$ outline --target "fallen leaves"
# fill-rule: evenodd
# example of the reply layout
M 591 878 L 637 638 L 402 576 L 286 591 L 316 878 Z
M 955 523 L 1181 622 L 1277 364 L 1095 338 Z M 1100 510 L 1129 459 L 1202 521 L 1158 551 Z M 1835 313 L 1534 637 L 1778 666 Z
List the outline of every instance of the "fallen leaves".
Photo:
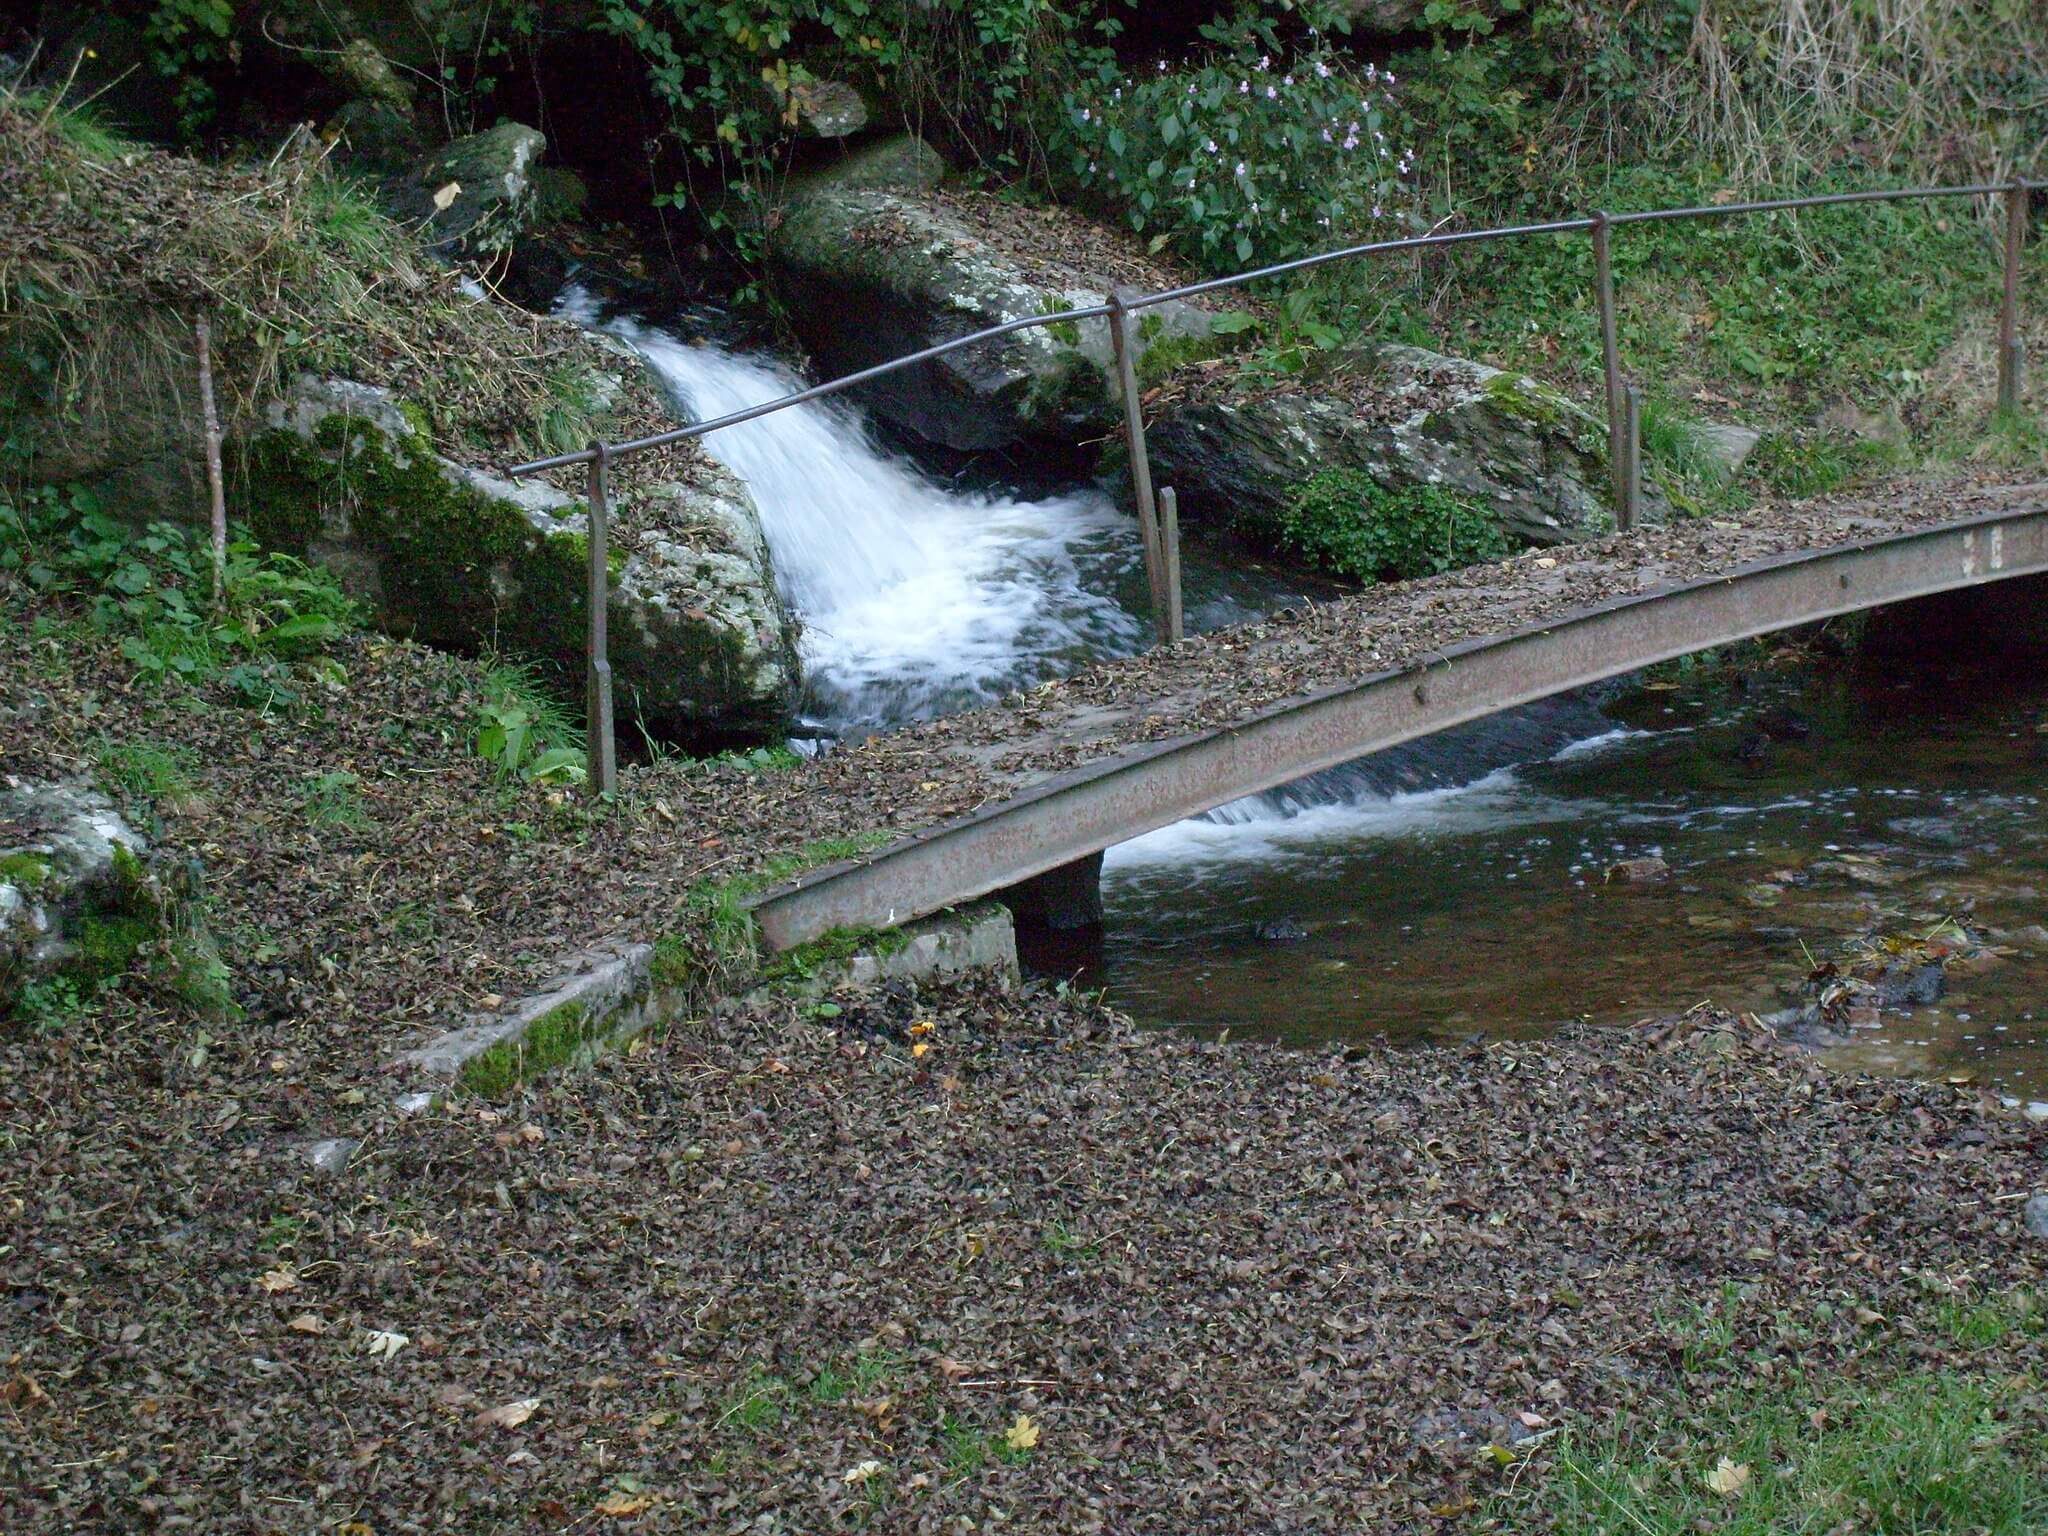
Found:
M 595 1511 L 610 1518 L 623 1519 L 639 1515 L 654 1507 L 658 1496 L 647 1492 L 635 1492 L 622 1489 L 609 1494 L 595 1505 Z
M 843 1474 L 842 1481 L 849 1486 L 859 1486 L 866 1483 L 884 1471 L 883 1463 L 874 1459 L 867 1459 L 858 1463 Z
M 257 1278 L 255 1285 L 266 1294 L 274 1295 L 296 1289 L 300 1283 L 296 1273 L 290 1266 L 282 1266 L 265 1272 Z
M 481 1413 L 477 1417 L 478 1425 L 510 1429 L 514 1429 L 527 1422 L 539 1408 L 541 1402 L 540 1398 L 526 1398 L 509 1402 Z
M 1012 1452 L 1027 1452 L 1037 1447 L 1041 1437 L 1041 1427 L 1027 1414 L 1019 1414 L 1004 1436 L 1005 1446 Z
M 1736 1463 L 1724 1455 L 1711 1471 L 1703 1474 L 1703 1480 L 1710 1490 L 1730 1499 L 1739 1498 L 1748 1487 L 1752 1476 L 1750 1465 Z
M 328 1324 L 316 1314 L 309 1312 L 296 1315 L 285 1326 L 292 1331 L 309 1335 L 322 1335 L 328 1331 Z
M 386 1330 L 365 1330 L 364 1352 L 373 1358 L 392 1359 L 411 1341 L 410 1336 L 402 1332 Z

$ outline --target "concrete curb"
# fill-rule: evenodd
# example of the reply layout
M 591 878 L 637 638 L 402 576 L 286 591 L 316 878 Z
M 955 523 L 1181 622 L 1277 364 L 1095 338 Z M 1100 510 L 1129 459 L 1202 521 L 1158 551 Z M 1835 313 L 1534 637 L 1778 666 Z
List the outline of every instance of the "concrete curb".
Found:
M 473 1015 L 464 1023 L 392 1058 L 385 1071 L 408 1084 L 393 1100 L 404 1113 L 425 1112 L 446 1097 L 469 1064 L 496 1046 L 523 1041 L 538 1022 L 569 1008 L 578 1011 L 586 1040 L 570 1060 L 578 1065 L 684 1013 L 715 1014 L 767 996 L 813 997 L 845 985 L 868 986 L 891 980 L 922 980 L 993 969 L 1014 980 L 1020 975 L 1013 926 L 1008 909 L 994 903 L 980 903 L 953 913 L 938 914 L 896 930 L 908 939 L 898 947 L 860 952 L 821 963 L 810 974 L 755 987 L 705 1004 L 686 995 L 684 989 L 658 984 L 653 973 L 654 946 L 644 944 L 584 951 L 570 958 L 551 985 L 505 1008 Z

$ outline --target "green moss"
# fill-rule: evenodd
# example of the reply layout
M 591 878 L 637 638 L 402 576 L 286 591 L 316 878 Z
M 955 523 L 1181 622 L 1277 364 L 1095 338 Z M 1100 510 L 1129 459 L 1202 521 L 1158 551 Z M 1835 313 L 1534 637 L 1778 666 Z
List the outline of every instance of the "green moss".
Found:
M 1177 333 L 1165 334 L 1160 316 L 1146 316 L 1140 327 L 1141 342 L 1134 366 L 1141 386 L 1149 388 L 1161 383 L 1182 367 L 1222 355 L 1231 347 L 1230 338 L 1221 335 L 1193 336 Z M 1145 324 L 1159 322 L 1153 334 L 1146 335 Z
M 139 951 L 156 937 L 159 928 L 154 918 L 117 913 L 85 916 L 77 920 L 72 932 L 76 955 L 63 969 L 63 975 L 88 991 L 129 971 Z
M 899 952 L 911 943 L 911 935 L 902 929 L 834 928 L 816 939 L 777 954 L 761 967 L 758 979 L 761 984 L 772 987 L 811 979 L 827 967 L 843 964 L 862 954 L 871 954 L 881 959 Z
M 540 658 L 567 679 L 579 675 L 585 636 L 583 593 L 588 546 L 583 534 L 542 532 L 518 508 L 447 479 L 432 454 L 424 416 L 409 404 L 400 408 L 419 435 L 411 452 L 396 451 L 376 423 L 339 412 L 320 422 L 310 443 L 284 430 L 261 435 L 248 447 L 243 468 L 249 521 L 259 541 L 305 558 L 321 535 L 345 518 L 350 536 L 376 560 L 380 626 L 444 649 L 465 650 L 492 639 L 503 651 Z M 615 552 L 614 576 L 624 567 L 624 552 Z
M 602 1027 L 582 1004 L 565 1003 L 535 1019 L 520 1037 L 499 1042 L 468 1062 L 462 1069 L 458 1084 L 464 1091 L 488 1098 L 503 1098 L 520 1085 L 557 1068 L 571 1064 L 602 1036 Z
M 39 888 L 49 874 L 50 862 L 45 856 L 27 852 L 19 852 L 0 857 L 0 883 L 9 884 L 23 891 L 32 892 Z

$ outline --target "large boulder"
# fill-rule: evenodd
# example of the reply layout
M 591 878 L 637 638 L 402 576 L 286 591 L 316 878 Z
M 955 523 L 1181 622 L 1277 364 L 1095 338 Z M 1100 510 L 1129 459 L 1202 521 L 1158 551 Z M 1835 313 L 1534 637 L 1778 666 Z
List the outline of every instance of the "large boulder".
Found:
M 794 322 L 825 373 L 844 374 L 1019 318 L 1104 303 L 1109 282 L 1072 257 L 1089 246 L 1077 215 L 1061 214 L 1076 238 L 1042 240 L 1032 253 L 967 217 L 961 204 L 940 189 L 944 168 L 930 148 L 908 137 L 884 141 L 791 184 L 770 220 L 769 260 Z M 1038 437 L 1068 443 L 1099 434 L 1118 419 L 1111 338 L 1106 319 L 1028 328 L 875 382 L 866 397 L 881 416 L 931 443 L 962 450 L 1002 447 Z M 1146 311 L 1137 328 L 1137 366 L 1147 378 L 1214 347 L 1210 312 L 1178 303 Z
M 1387 490 L 1434 485 L 1488 507 L 1511 539 L 1534 544 L 1557 543 L 1612 526 L 1604 428 L 1597 418 L 1552 388 L 1531 378 L 1407 345 L 1360 349 L 1307 383 L 1278 390 L 1238 392 L 1227 385 L 1168 408 L 1148 432 L 1154 482 L 1176 486 L 1184 520 L 1228 522 L 1256 538 L 1275 543 L 1281 519 L 1301 486 L 1320 471 L 1339 467 L 1362 471 Z
M 325 566 L 373 610 L 381 627 L 448 649 L 498 648 L 544 660 L 571 686 L 583 674 L 588 505 L 542 482 L 512 483 L 437 455 L 422 415 L 385 391 L 345 380 L 301 376 L 271 409 L 266 428 L 240 446 L 243 511 L 259 540 Z M 777 594 L 756 508 L 739 480 L 704 459 L 691 465 L 690 479 L 621 484 L 614 498 L 609 617 L 611 659 L 621 719 L 636 717 L 654 734 L 701 741 L 762 739 L 784 729 L 796 690 L 795 629 Z
M 418 228 L 423 241 L 443 255 L 489 256 L 507 249 L 527 227 L 534 213 L 534 178 L 547 145 L 540 131 L 517 123 L 504 123 L 485 132 L 458 139 L 426 155 L 409 173 L 388 185 L 387 197 L 395 214 Z

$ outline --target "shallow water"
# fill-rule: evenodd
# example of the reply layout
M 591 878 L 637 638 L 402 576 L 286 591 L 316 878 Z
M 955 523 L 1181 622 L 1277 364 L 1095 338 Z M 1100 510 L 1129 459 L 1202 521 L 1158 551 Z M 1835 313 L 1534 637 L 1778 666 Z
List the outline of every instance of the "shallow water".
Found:
M 1809 968 L 1860 936 L 1922 932 L 1951 917 L 2008 951 L 1975 976 L 1954 975 L 1937 1005 L 1895 1014 L 1829 1056 L 1842 1064 L 1917 1075 L 1962 1075 L 2026 1095 L 2048 1096 L 2048 685 L 2036 668 L 2001 676 L 1801 674 L 1732 689 L 1728 675 L 1623 699 L 1606 731 L 1530 765 L 1496 770 L 1469 784 L 1290 806 L 1265 799 L 1112 849 L 1104 867 L 1108 939 L 1095 979 L 1138 1018 L 1159 1024 L 1221 1026 L 1303 1042 L 1379 1036 L 1410 1040 L 1536 1034 L 1574 1016 L 1623 1024 L 1705 1000 L 1766 1013 L 1791 1001 Z M 1655 854 L 1673 867 L 1666 882 L 1636 886 L 1604 877 L 1617 860 Z M 1307 932 L 1297 943 L 1259 939 L 1254 929 L 1288 919 Z M 1783 739 L 1765 743 L 1758 722 L 1775 722 Z

